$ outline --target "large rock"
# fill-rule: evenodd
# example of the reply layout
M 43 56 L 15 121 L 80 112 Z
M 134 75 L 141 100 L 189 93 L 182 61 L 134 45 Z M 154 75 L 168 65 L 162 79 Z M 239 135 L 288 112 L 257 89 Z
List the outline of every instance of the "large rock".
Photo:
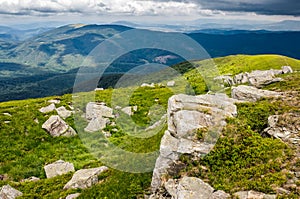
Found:
M 276 76 L 273 70 L 268 70 L 264 71 L 256 70 L 257 71 L 252 71 L 252 72 L 248 74 L 248 80 L 251 86 L 256 86 L 254 87 L 260 88 L 269 84 L 281 81 L 284 79 L 274 77 Z
M 289 66 L 283 66 L 281 70 L 272 70 L 274 69 L 267 70 L 257 70 L 253 71 L 250 73 L 247 72 L 238 74 L 233 77 L 233 84 L 230 84 L 230 77 L 224 76 L 220 76 L 214 79 L 218 80 L 222 80 L 227 81 L 226 83 L 230 85 L 249 84 L 258 88 L 260 88 L 266 85 L 276 82 L 278 82 L 284 80 L 280 78 L 276 78 L 276 75 L 291 73 L 293 73 L 293 69 Z
M 105 128 L 107 124 L 108 124 L 110 120 L 108 118 L 104 118 L 100 117 L 98 118 L 94 118 L 90 121 L 88 125 L 84 130 L 87 132 L 94 132 L 99 131 Z
M 44 168 L 47 178 L 50 178 L 65 174 L 70 172 L 74 172 L 75 171 L 74 166 L 72 163 L 66 162 L 62 160 L 59 160 L 51 164 L 46 165 Z
M 223 191 L 215 191 L 214 193 L 214 189 L 208 184 L 202 181 L 201 179 L 193 177 L 183 177 L 183 178 L 177 181 L 172 179 L 168 180 L 164 185 L 165 188 L 169 195 L 170 195 L 175 199 L 225 199 L 230 198 L 230 195 L 226 193 Z
M 23 193 L 13 188 L 9 185 L 6 185 L 2 187 L 0 191 L 0 199 L 14 199 L 18 197 L 23 195 Z
M 232 87 L 232 93 L 231 91 L 232 98 L 245 101 L 255 102 L 262 98 L 275 97 L 280 97 L 281 95 L 280 93 L 272 91 L 264 90 L 259 89 L 251 86 L 241 85 L 237 87 Z
M 86 107 L 86 118 L 87 120 L 91 120 L 95 118 L 99 118 L 103 117 L 108 118 L 112 118 L 114 117 L 113 113 L 113 109 L 109 107 L 105 106 L 105 104 L 103 103 L 89 102 Z
M 233 194 L 234 196 L 239 198 L 240 199 L 276 199 L 276 195 L 272 195 L 266 194 L 260 192 L 252 191 L 239 191 L 241 192 L 237 192 Z
M 289 66 L 283 66 L 282 69 L 282 71 L 284 74 L 293 73 L 293 69 Z
M 76 134 L 75 130 L 71 127 L 63 120 L 57 115 L 52 115 L 42 126 L 42 128 L 48 131 L 48 132 L 51 136 L 56 137 L 62 136 L 69 137 L 75 136 Z
M 72 115 L 72 111 L 68 110 L 63 106 L 60 107 L 55 110 L 57 111 L 58 115 L 64 119 L 65 119 L 71 116 Z
M 121 111 L 130 116 L 132 116 L 134 113 L 134 111 L 137 111 L 137 106 L 132 106 L 134 107 L 129 106 L 127 107 L 125 107 L 121 109 Z
M 165 174 L 167 174 L 170 169 L 172 164 L 178 160 L 181 154 L 190 154 L 196 156 L 200 156 L 209 153 L 213 147 L 218 136 L 213 139 L 210 135 L 204 136 L 204 141 L 196 139 L 196 130 L 204 128 L 214 128 L 214 132 L 220 133 L 223 126 L 226 125 L 225 118 L 234 116 L 238 113 L 235 104 L 236 100 L 231 99 L 224 94 L 190 96 L 181 94 L 173 96 L 169 99 L 167 112 L 168 122 L 168 129 L 165 133 L 161 141 L 160 150 L 160 154 L 156 162 L 151 183 L 153 193 L 162 186 L 162 181 L 161 177 Z
M 41 109 L 38 110 L 42 113 L 48 113 L 54 111 L 56 108 L 54 103 L 51 104 L 46 107 L 42 107 Z
M 221 75 L 223 76 L 219 76 L 215 78 L 214 79 L 214 80 L 222 84 L 223 85 L 227 86 L 231 86 L 235 84 L 235 83 L 232 77 L 228 75 Z
M 85 189 L 90 187 L 97 183 L 98 183 L 98 175 L 103 172 L 109 169 L 103 165 L 102 167 L 89 169 L 84 169 L 76 171 L 72 178 L 64 187 L 64 189 L 77 189 L 77 188 L 81 189 Z

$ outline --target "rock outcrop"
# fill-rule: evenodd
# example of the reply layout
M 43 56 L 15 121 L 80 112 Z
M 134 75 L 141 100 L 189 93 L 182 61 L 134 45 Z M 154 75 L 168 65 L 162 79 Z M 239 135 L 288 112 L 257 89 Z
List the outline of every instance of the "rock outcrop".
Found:
M 281 95 L 282 94 L 274 91 L 272 91 L 259 89 L 255 87 L 243 85 L 239 85 L 241 86 L 233 87 L 232 88 L 231 95 L 233 99 L 235 99 L 244 101 L 255 102 L 261 99 L 261 98 L 280 97 Z
M 167 174 L 172 164 L 178 160 L 181 154 L 189 154 L 197 156 L 209 153 L 215 143 L 217 138 L 214 139 L 213 136 L 208 133 L 204 137 L 203 141 L 196 138 L 196 130 L 199 129 L 210 128 L 218 134 L 224 125 L 226 125 L 225 118 L 234 116 L 238 113 L 236 107 L 234 104 L 235 100 L 231 99 L 224 94 L 192 96 L 180 94 L 182 95 L 175 95 L 169 99 L 167 115 L 168 119 L 168 129 L 165 133 L 161 141 L 160 154 L 156 162 L 153 174 L 151 186 L 154 193 L 157 190 L 163 185 L 161 177 L 165 174 Z
M 75 130 L 71 127 L 62 119 L 57 115 L 54 115 L 50 117 L 42 126 L 43 129 L 47 130 L 47 131 L 51 136 L 56 137 L 62 136 L 69 137 L 75 136 L 76 134 Z
M 69 173 L 70 172 L 74 172 L 75 170 L 74 165 L 72 163 L 66 162 L 62 160 L 59 160 L 51 164 L 46 165 L 44 168 L 47 178 L 50 178 L 65 174 Z
M 98 183 L 98 175 L 103 172 L 109 169 L 107 168 L 109 167 L 103 166 L 102 167 L 89 169 L 84 169 L 76 171 L 72 178 L 64 187 L 64 189 L 77 189 L 77 188 L 81 189 L 85 189 L 90 187 L 97 183 Z
M 23 195 L 23 193 L 13 188 L 9 185 L 6 185 L 2 187 L 0 191 L 0 199 L 14 199 L 18 197 Z
M 232 195 L 236 197 L 239 199 L 276 199 L 276 195 L 266 194 L 260 192 L 252 191 L 239 191 L 241 192 L 237 192 Z
M 43 107 L 40 109 L 38 110 L 42 113 L 48 113 L 54 111 L 56 108 L 54 103 L 51 104 L 45 107 Z
M 281 78 L 276 78 L 276 75 L 291 73 L 293 73 L 292 67 L 288 66 L 284 66 L 279 70 L 273 70 L 275 69 L 267 70 L 256 70 L 249 73 L 247 72 L 238 74 L 232 77 L 231 75 L 225 75 L 219 76 L 213 79 L 220 83 L 224 86 L 229 87 L 235 85 L 246 84 L 259 88 L 270 84 L 276 82 L 283 81 L 283 79 Z

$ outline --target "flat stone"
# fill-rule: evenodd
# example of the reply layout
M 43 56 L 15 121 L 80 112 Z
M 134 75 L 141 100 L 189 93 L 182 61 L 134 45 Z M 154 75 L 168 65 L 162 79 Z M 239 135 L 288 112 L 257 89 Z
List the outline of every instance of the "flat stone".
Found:
M 90 121 L 88 125 L 84 130 L 87 132 L 94 132 L 99 131 L 105 128 L 107 124 L 108 124 L 110 120 L 107 118 L 103 118 L 99 117 L 101 118 L 94 118 Z
M 80 193 L 74 193 L 76 194 L 71 194 L 66 197 L 66 199 L 74 199 L 79 197 L 80 195 Z
M 42 113 L 48 113 L 54 111 L 56 108 L 54 103 L 50 104 L 49 106 L 43 107 L 40 109 L 38 110 Z
M 50 100 L 48 101 L 49 103 L 60 104 L 61 101 L 56 99 L 52 99 L 54 100 Z
M 237 87 L 232 87 L 232 98 L 239 100 L 249 101 L 251 102 L 255 102 L 262 98 L 267 97 L 267 98 L 274 97 L 279 97 L 281 96 L 280 93 L 272 91 L 258 89 L 254 87 L 250 86 L 241 85 Z
M 114 117 L 113 113 L 113 109 L 104 105 L 103 103 L 89 102 L 86 107 L 86 118 L 87 120 L 91 120 L 95 118 L 105 117 L 108 118 L 112 118 Z
M 13 188 L 9 185 L 5 185 L 1 188 L 0 193 L 0 198 L 3 199 L 14 199 L 18 197 L 23 195 L 23 193 Z
M 91 187 L 97 183 L 98 183 L 98 175 L 103 172 L 109 169 L 107 168 L 109 167 L 103 166 L 102 167 L 89 169 L 84 169 L 76 171 L 72 178 L 64 187 L 64 189 L 78 189 L 76 188 L 83 189 L 89 188 Z
M 63 106 L 60 107 L 55 110 L 57 111 L 58 115 L 64 119 L 65 119 L 71 116 L 72 115 L 72 111 L 68 110 Z
M 59 160 L 51 164 L 46 165 L 44 168 L 47 178 L 50 178 L 66 174 L 70 172 L 74 172 L 75 170 L 74 165 L 72 163 L 66 162 L 62 160 Z
M 171 81 L 167 82 L 167 87 L 174 87 L 176 85 L 175 81 Z

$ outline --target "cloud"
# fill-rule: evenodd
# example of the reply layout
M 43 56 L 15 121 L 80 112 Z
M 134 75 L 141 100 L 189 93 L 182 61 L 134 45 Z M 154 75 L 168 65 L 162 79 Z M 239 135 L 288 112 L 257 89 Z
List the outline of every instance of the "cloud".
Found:
M 0 0 L 0 14 L 13 15 L 29 15 L 34 16 L 47 15 L 53 15 L 71 13 L 98 15 L 113 15 L 148 16 L 212 16 L 217 14 L 232 13 L 237 13 L 250 12 L 258 14 L 271 15 L 281 15 L 300 16 L 300 1 L 298 0 L 246 0 Z
M 79 13 L 105 15 L 109 14 L 116 15 L 162 15 L 162 16 L 166 15 L 170 16 L 197 14 L 202 12 L 197 4 L 193 2 L 167 1 L 138 0 L 0 0 L 0 13 L 4 14 L 19 15 L 38 15 L 62 13 Z
M 194 2 L 201 6 L 204 9 L 209 9 L 225 11 L 234 12 L 253 12 L 258 14 L 273 15 L 283 15 L 300 16 L 300 1 L 298 0 L 250 0 L 252 1 L 246 0 L 213 0 L 215 1 L 209 0 L 192 0 L 192 2 Z

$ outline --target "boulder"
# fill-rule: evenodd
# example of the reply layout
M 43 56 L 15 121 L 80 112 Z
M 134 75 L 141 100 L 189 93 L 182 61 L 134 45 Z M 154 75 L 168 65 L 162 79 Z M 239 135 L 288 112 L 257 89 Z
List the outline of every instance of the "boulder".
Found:
M 105 128 L 106 126 L 110 121 L 108 118 L 104 118 L 100 117 L 98 118 L 94 118 L 90 121 L 88 125 L 84 130 L 87 132 L 94 132 L 99 131 Z
M 6 185 L 2 187 L 0 191 L 0 198 L 3 199 L 14 199 L 18 197 L 23 195 L 23 193 L 13 188 L 9 185 Z
M 265 194 L 260 192 L 252 191 L 239 191 L 241 192 L 237 192 L 232 195 L 240 199 L 276 199 L 276 195 Z
M 21 181 L 24 182 L 35 182 L 40 180 L 41 179 L 34 176 L 31 177 L 23 180 Z
M 177 198 L 180 199 L 200 199 L 198 198 L 205 199 L 211 199 L 214 189 L 208 184 L 203 182 L 201 179 L 192 177 L 184 177 L 184 178 L 180 180 L 177 189 Z
M 176 85 L 175 81 L 171 81 L 167 82 L 167 87 L 174 87 Z
M 164 185 L 165 188 L 168 193 L 172 198 L 179 199 L 226 199 L 231 198 L 229 197 L 231 196 L 223 191 L 215 191 L 214 193 L 214 189 L 208 184 L 202 181 L 201 179 L 193 177 L 184 177 L 181 179 L 177 180 L 169 179 Z
M 248 75 L 250 74 L 246 72 L 247 73 L 241 73 L 234 76 L 233 80 L 234 84 L 245 84 L 249 82 Z
M 49 103 L 60 104 L 61 101 L 56 99 L 52 99 L 54 100 L 50 100 L 48 101 Z
M 255 102 L 262 98 L 275 97 L 280 97 L 281 95 L 280 93 L 272 91 L 258 89 L 251 86 L 241 85 L 237 87 L 232 87 L 232 93 L 231 91 L 232 98 L 245 101 Z
M 50 104 L 49 106 L 45 107 L 43 107 L 40 109 L 38 110 L 42 113 L 48 113 L 54 111 L 56 108 L 54 103 Z
M 221 75 L 223 76 L 219 76 L 213 79 L 218 82 L 219 82 L 223 85 L 227 86 L 231 86 L 235 84 L 233 78 L 231 76 L 227 75 Z
M 66 199 L 74 199 L 79 197 L 80 195 L 80 193 L 74 193 L 76 194 L 71 194 L 66 197 Z
M 121 109 L 121 111 L 130 116 L 132 116 L 133 115 L 136 110 L 137 112 L 138 107 L 136 106 L 131 106 L 133 107 L 129 106 L 127 107 L 125 107 Z
M 149 83 L 144 83 L 140 86 L 142 87 L 146 87 L 153 88 L 155 87 L 155 84 L 154 83 L 148 84 Z
M 289 66 L 283 66 L 282 69 L 283 74 L 293 73 L 293 69 Z
M 66 162 L 62 160 L 59 160 L 51 164 L 46 165 L 44 168 L 47 178 L 50 178 L 61 175 L 71 172 L 73 172 L 75 171 L 74 166 L 72 163 Z
M 77 189 L 77 188 L 81 189 L 85 189 L 91 187 L 95 184 L 98 183 L 98 175 L 103 172 L 109 169 L 107 168 L 109 167 L 103 166 L 102 167 L 89 169 L 84 169 L 76 171 L 72 178 L 64 187 L 64 189 Z
M 235 116 L 238 112 L 234 103 L 238 101 L 231 99 L 226 95 L 222 94 L 191 96 L 180 94 L 181 95 L 176 95 L 170 98 L 168 104 L 167 116 L 168 120 L 168 128 L 161 140 L 160 150 L 160 154 L 156 162 L 151 183 L 152 191 L 154 192 L 162 186 L 162 176 L 172 171 L 171 165 L 177 161 L 181 154 L 190 154 L 198 157 L 211 151 L 216 141 L 218 136 L 214 138 L 209 137 L 209 135 L 205 136 L 204 142 L 196 139 L 196 130 L 203 128 L 214 128 L 214 132 L 220 132 L 224 125 L 226 125 L 225 118 Z
M 54 115 L 50 117 L 42 126 L 43 129 L 47 130 L 47 131 L 51 136 L 56 137 L 62 136 L 69 137 L 75 136 L 76 134 L 75 130 L 71 127 L 63 120 L 57 115 Z
M 72 111 L 67 110 L 64 106 L 62 106 L 56 109 L 56 110 L 59 116 L 63 118 L 64 119 L 65 119 L 71 116 L 72 115 Z
M 264 86 L 268 85 L 272 83 L 278 82 L 283 80 L 284 79 L 274 77 L 276 76 L 273 70 L 259 71 L 261 70 L 255 70 L 248 74 L 248 80 L 251 86 L 256 86 L 254 87 L 260 88 Z
M 113 109 L 109 107 L 105 106 L 105 104 L 103 103 L 89 102 L 86 107 L 86 118 L 87 120 L 91 120 L 95 118 L 105 117 L 108 118 L 112 118 L 114 117 L 113 113 Z

